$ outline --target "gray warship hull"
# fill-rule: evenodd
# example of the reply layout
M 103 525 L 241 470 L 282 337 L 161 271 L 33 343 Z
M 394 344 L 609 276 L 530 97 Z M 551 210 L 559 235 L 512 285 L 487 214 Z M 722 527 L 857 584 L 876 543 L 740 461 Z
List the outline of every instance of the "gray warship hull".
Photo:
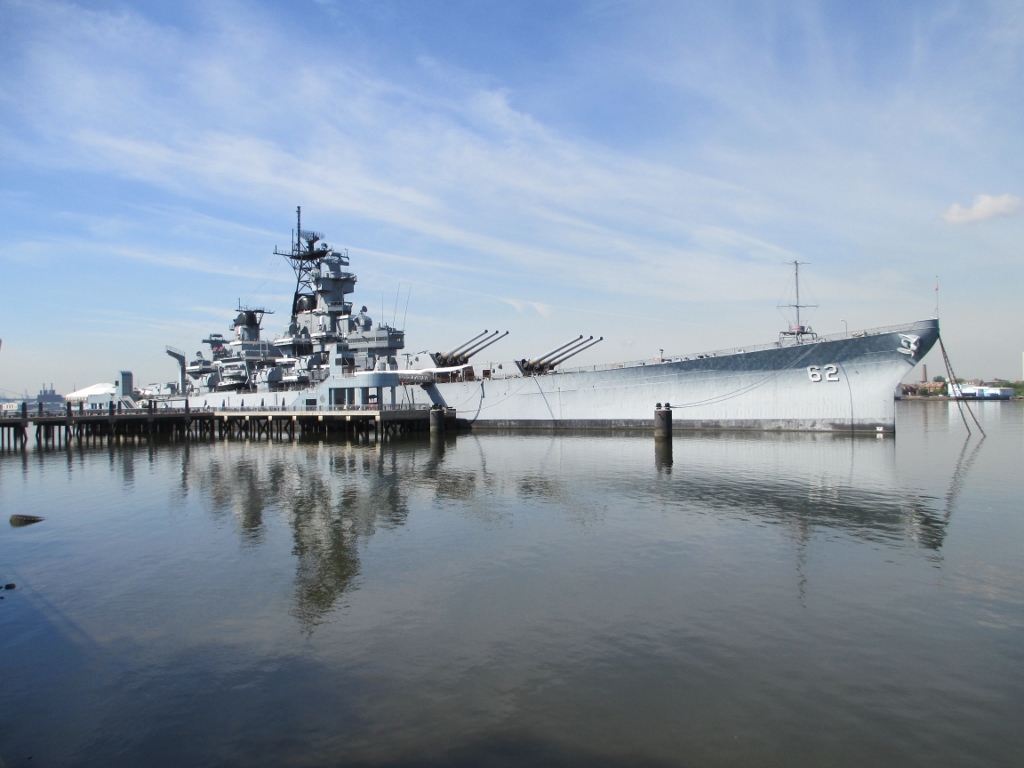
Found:
M 621 366 L 598 366 L 537 376 L 445 383 L 411 392 L 411 402 L 424 402 L 433 395 L 437 402 L 456 409 L 458 416 L 473 425 L 503 427 L 634 427 L 651 425 L 655 404 L 671 404 L 675 428 L 890 432 L 895 430 L 894 393 L 904 375 L 933 347 L 939 332 L 937 320 L 928 320 L 898 327 L 817 342 L 752 350 L 733 350 L 695 357 Z
M 656 404 L 671 404 L 675 429 L 711 429 L 889 433 L 896 430 L 894 392 L 907 372 L 930 350 L 939 337 L 938 320 L 930 320 L 800 343 L 729 350 L 656 361 L 603 365 L 535 375 L 444 381 L 453 374 L 401 371 L 333 372 L 312 388 L 280 392 L 258 391 L 208 394 L 188 398 L 191 408 L 343 409 L 347 408 L 441 406 L 454 409 L 461 424 L 480 428 L 630 428 L 651 426 Z

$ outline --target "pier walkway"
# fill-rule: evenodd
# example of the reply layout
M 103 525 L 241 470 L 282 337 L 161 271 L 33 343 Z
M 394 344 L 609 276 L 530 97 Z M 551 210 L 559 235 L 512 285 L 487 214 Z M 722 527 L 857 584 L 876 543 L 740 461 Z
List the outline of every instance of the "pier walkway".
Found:
M 352 405 L 303 410 L 190 408 L 163 408 L 121 409 L 112 405 L 106 410 L 66 409 L 60 412 L 44 411 L 29 412 L 26 405 L 20 411 L 0 416 L 0 449 L 24 449 L 28 441 L 30 427 L 34 427 L 36 443 L 41 446 L 70 446 L 73 442 L 79 444 L 132 441 L 161 435 L 177 439 L 212 440 L 216 439 L 291 440 L 302 437 L 334 435 L 358 438 L 373 436 L 375 440 L 410 432 L 428 431 L 430 411 L 427 406 L 386 406 L 380 407 Z M 454 419 L 454 410 L 449 409 L 445 419 Z

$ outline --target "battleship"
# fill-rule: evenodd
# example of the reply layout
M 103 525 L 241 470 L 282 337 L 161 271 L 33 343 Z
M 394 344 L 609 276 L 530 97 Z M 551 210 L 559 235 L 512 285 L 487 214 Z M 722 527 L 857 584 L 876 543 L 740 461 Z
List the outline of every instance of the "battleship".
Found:
M 566 368 L 566 362 L 603 339 L 581 336 L 540 356 L 517 359 L 502 367 L 475 365 L 471 359 L 509 334 L 487 330 L 454 347 L 416 358 L 421 367 L 409 367 L 412 355 L 404 354 L 405 331 L 375 320 L 349 300 L 357 282 L 347 250 L 331 248 L 320 233 L 303 229 L 299 208 L 289 250 L 273 250 L 291 264 L 296 280 L 288 322 L 279 338 L 263 339 L 263 322 L 269 309 L 239 305 L 228 336 L 212 334 L 202 342 L 210 348 L 189 360 L 185 353 L 169 346 L 166 352 L 178 362 L 180 377 L 174 393 L 161 399 L 170 406 L 307 410 L 443 408 L 456 413 L 460 425 L 471 427 L 649 428 L 656 408 L 672 408 L 674 428 L 891 433 L 896 429 L 894 393 L 906 373 L 923 358 L 939 338 L 938 319 L 824 336 L 800 322 L 799 261 L 795 263 L 797 320 L 768 344 L 682 355 L 662 355 L 650 360 Z

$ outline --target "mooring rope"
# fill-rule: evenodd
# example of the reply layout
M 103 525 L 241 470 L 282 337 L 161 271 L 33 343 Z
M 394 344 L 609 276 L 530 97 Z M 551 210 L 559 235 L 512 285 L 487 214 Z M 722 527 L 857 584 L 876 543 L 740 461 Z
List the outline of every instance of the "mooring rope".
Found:
M 957 398 L 956 393 L 959 386 L 948 355 L 945 349 L 941 335 L 938 339 L 942 356 L 948 376 L 947 383 L 947 387 L 957 403 L 960 414 L 970 436 L 971 430 L 964 414 L 965 407 L 984 438 L 987 436 L 969 405 L 964 400 L 962 396 L 962 390 L 960 390 L 961 396 Z

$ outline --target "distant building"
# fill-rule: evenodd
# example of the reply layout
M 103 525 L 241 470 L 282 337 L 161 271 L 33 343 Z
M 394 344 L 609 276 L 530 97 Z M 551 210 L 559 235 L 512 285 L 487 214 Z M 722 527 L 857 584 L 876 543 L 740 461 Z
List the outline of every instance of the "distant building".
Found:
M 956 385 L 954 388 L 954 396 L 961 399 L 1009 400 L 1015 394 L 1015 390 L 1011 387 L 980 386 Z
M 85 410 L 109 408 L 110 403 L 115 401 L 117 391 L 115 385 L 111 383 L 98 383 L 71 393 L 66 396 L 67 402 L 77 409 L 81 405 Z
M 134 378 L 131 371 L 121 371 L 119 380 L 112 383 L 98 383 L 71 393 L 65 398 L 76 410 L 80 405 L 84 410 L 103 409 L 108 409 L 113 402 L 117 408 L 122 404 L 130 408 L 137 407 L 134 399 L 137 393 L 134 388 Z
M 39 393 L 36 397 L 35 404 L 37 408 L 41 404 L 44 411 L 50 411 L 59 410 L 64 407 L 65 399 L 62 395 L 57 394 L 52 383 L 48 389 L 43 385 Z
M 5 414 L 22 410 L 23 403 L 31 412 L 37 413 L 41 405 L 44 411 L 51 412 L 62 410 L 66 399 L 55 391 L 52 383 L 48 389 L 45 384 L 34 399 L 26 394 L 23 398 L 13 399 L 4 399 L 0 404 L 0 411 Z

